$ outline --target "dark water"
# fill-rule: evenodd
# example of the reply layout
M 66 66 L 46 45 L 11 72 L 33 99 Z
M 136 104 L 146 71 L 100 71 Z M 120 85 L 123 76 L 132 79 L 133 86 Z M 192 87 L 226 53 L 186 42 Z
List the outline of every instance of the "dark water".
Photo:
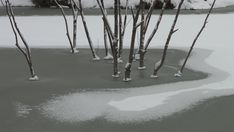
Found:
M 77 123 L 60 123 L 55 120 L 44 117 L 37 107 L 44 103 L 52 97 L 66 94 L 76 92 L 80 90 L 96 91 L 99 90 L 106 90 L 118 88 L 132 88 L 142 86 L 146 86 L 158 84 L 201 79 L 206 78 L 206 74 L 200 72 L 196 72 L 186 69 L 183 79 L 174 78 L 172 73 L 176 73 L 178 68 L 178 63 L 187 53 L 177 50 L 169 50 L 168 54 L 168 58 L 165 64 L 171 67 L 164 67 L 160 73 L 161 77 L 157 80 L 150 79 L 154 62 L 158 61 L 162 51 L 160 50 L 152 50 L 147 54 L 146 65 L 148 68 L 144 71 L 137 71 L 137 62 L 134 63 L 132 74 L 133 81 L 125 84 L 122 80 L 123 76 L 119 79 L 116 80 L 111 77 L 112 73 L 112 62 L 102 60 L 99 62 L 93 62 L 89 50 L 85 49 L 81 49 L 79 55 L 74 55 L 70 54 L 68 49 L 32 49 L 32 56 L 36 72 L 40 78 L 40 81 L 36 82 L 32 82 L 28 81 L 29 74 L 27 66 L 23 57 L 19 51 L 15 49 L 0 49 L 0 119 L 0 132 L 52 132 L 75 131 L 104 131 L 108 132 L 112 130 L 116 131 L 118 127 L 123 127 L 123 131 L 128 130 L 128 128 L 133 126 L 130 124 L 124 124 L 108 123 L 102 118 L 88 122 Z M 100 56 L 103 56 L 103 50 L 97 50 Z M 124 63 L 119 66 L 123 70 L 125 63 Z M 126 60 L 127 54 L 125 51 L 124 56 L 124 60 Z M 144 124 L 143 126 L 139 126 L 139 128 L 144 128 Z M 27 104 L 29 106 L 24 106 L 23 104 Z

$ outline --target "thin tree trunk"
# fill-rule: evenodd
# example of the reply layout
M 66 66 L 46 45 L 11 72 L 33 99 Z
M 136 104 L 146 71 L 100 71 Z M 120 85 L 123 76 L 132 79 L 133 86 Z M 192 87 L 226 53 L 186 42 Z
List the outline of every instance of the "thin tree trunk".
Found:
M 113 67 L 114 74 L 111 76 L 115 77 L 119 77 L 118 64 L 117 59 L 118 61 L 118 55 L 117 57 L 118 53 L 117 54 L 118 50 L 117 52 L 118 41 L 116 35 L 116 30 L 114 33 L 112 30 L 106 15 L 104 9 L 99 0 L 97 0 L 97 2 L 101 10 L 101 12 L 103 16 L 103 20 L 106 25 L 103 27 L 107 27 L 106 28 L 109 38 L 112 52 L 114 60 Z M 118 29 L 118 24 L 117 27 Z M 118 17 L 118 14 L 117 15 Z M 118 32 L 117 33 L 118 35 Z
M 131 71 L 132 63 L 134 59 L 134 51 L 136 36 L 137 29 L 141 23 L 139 24 L 137 24 L 139 17 L 140 13 L 140 9 L 138 9 L 136 15 L 134 15 L 134 11 L 132 9 L 133 25 L 132 32 L 131 43 L 130 47 L 129 58 L 128 62 L 125 67 L 125 76 L 123 80 L 127 82 L 130 81 L 131 81 Z M 142 0 L 140 0 L 140 5 L 142 4 Z
M 140 62 L 139 61 L 140 65 L 138 68 L 140 70 L 145 69 L 144 63 L 144 59 L 141 57 L 143 57 L 142 55 L 144 52 L 144 45 L 146 30 L 145 20 L 146 22 L 145 17 L 145 4 L 144 2 L 140 5 L 141 11 L 141 20 L 142 24 L 141 22 L 140 38 L 140 44 L 139 48 Z
M 6 0 L 5 3 L 6 5 L 5 6 L 8 17 L 10 21 L 11 26 L 15 37 L 17 49 L 18 48 L 20 51 L 25 57 L 29 67 L 31 76 L 28 80 L 35 81 L 39 80 L 38 76 L 35 73 L 35 72 L 32 61 L 31 56 L 31 52 L 29 47 L 18 26 L 15 19 L 13 10 L 10 2 L 8 1 L 10 0 Z M 20 37 L 25 47 L 25 51 L 23 48 L 21 48 L 18 42 L 18 39 L 17 32 Z
M 180 13 L 182 5 L 184 1 L 185 0 L 181 0 L 179 4 L 175 18 L 171 27 L 170 31 L 168 35 L 167 40 L 165 44 L 164 51 L 163 49 L 163 54 L 161 60 L 159 62 L 155 63 L 155 67 L 153 73 L 154 74 L 150 76 L 153 78 L 157 78 L 158 76 L 157 77 L 158 72 L 161 68 L 163 65 L 166 58 L 168 47 L 169 46 L 172 35 L 177 31 L 179 30 L 177 28 L 175 31 L 175 27 Z
M 104 40 L 105 54 L 104 60 L 109 60 L 113 59 L 113 57 L 109 52 L 108 43 L 107 38 L 108 40 L 107 36 L 108 38 L 107 34 L 107 31 L 105 25 L 106 25 L 105 22 L 104 20 L 103 27 Z M 105 9 L 104 1 L 102 0 L 101 0 L 101 4 L 104 9 Z M 106 9 L 105 11 L 106 16 L 107 14 Z
M 78 12 L 77 8 L 74 7 L 74 2 L 73 4 L 72 0 L 70 0 L 70 1 L 72 5 L 70 6 L 72 6 L 73 20 L 73 46 L 74 52 L 78 52 L 77 47 L 77 28 L 78 16 Z
M 178 77 L 182 76 L 183 71 L 186 64 L 188 60 L 188 58 L 189 58 L 196 43 L 198 39 L 204 30 L 208 22 L 208 19 L 213 9 L 216 2 L 216 0 L 214 0 L 210 9 L 207 15 L 201 28 L 194 40 L 187 55 L 185 60 L 182 66 L 178 72 L 178 73 L 174 75 L 177 77 Z
M 84 16 L 83 7 L 81 1 L 82 0 L 79 0 L 79 5 L 76 4 L 74 0 L 71 1 L 74 3 L 74 4 L 76 8 L 77 8 L 80 13 L 82 20 L 86 35 L 86 36 L 88 40 L 91 51 L 92 52 L 93 60 L 100 60 L 100 59 L 97 55 L 95 49 L 93 47 L 93 43 L 90 36 L 86 21 Z
M 120 0 L 118 0 L 118 14 L 119 24 L 118 22 L 119 28 L 119 42 L 118 57 L 118 62 L 122 62 L 121 58 L 121 54 L 123 46 L 123 42 L 122 29 L 123 24 L 122 20 L 121 7 L 120 8 L 121 3 Z
M 118 35 L 119 37 L 118 32 L 119 34 L 118 30 L 119 26 L 117 25 L 119 24 L 118 15 L 119 14 L 118 11 L 119 6 L 119 2 L 118 1 L 120 0 L 114 0 L 114 37 L 117 38 L 116 41 L 113 41 L 113 51 L 114 49 L 113 56 L 113 64 L 114 74 L 111 76 L 115 77 L 119 77 L 118 64 Z
M 127 16 L 128 6 L 129 0 L 126 0 L 125 9 L 125 13 L 124 20 L 122 23 L 122 18 L 121 9 L 119 8 L 120 9 L 119 13 L 120 25 L 119 23 L 120 28 L 120 32 L 119 35 L 120 33 L 120 37 L 119 40 L 120 38 L 119 42 L 120 40 L 119 45 L 119 57 L 118 55 L 120 61 L 123 51 L 123 42 L 126 29 L 127 23 Z
M 149 45 L 151 41 L 155 35 L 158 29 L 161 22 L 162 17 L 166 6 L 168 1 L 169 0 L 164 0 L 160 15 L 159 16 L 158 20 L 151 34 L 146 43 L 145 45 L 145 36 L 146 32 L 148 29 L 149 24 L 152 14 L 153 10 L 155 5 L 158 0 L 154 0 L 156 1 L 153 1 L 145 19 L 144 20 L 144 24 L 142 24 L 143 27 L 141 37 L 141 43 L 140 43 L 141 45 L 139 49 L 140 49 L 139 52 L 139 65 L 138 69 L 140 70 L 144 70 L 146 68 L 144 63 L 145 55 L 147 51 Z
M 57 0 L 54 0 L 56 4 L 59 8 L 63 16 L 65 22 L 66 32 L 67 38 L 68 38 L 71 49 L 71 50 L 72 53 L 76 53 L 76 50 L 74 50 L 73 45 L 73 43 L 70 36 L 68 24 L 66 16 L 64 10 L 60 4 L 59 4 Z
M 150 36 L 147 41 L 145 47 L 145 51 L 147 51 L 148 47 L 152 40 L 158 30 L 163 16 L 167 3 L 168 0 L 165 0 L 162 7 L 159 17 L 155 26 L 151 34 L 150 35 Z

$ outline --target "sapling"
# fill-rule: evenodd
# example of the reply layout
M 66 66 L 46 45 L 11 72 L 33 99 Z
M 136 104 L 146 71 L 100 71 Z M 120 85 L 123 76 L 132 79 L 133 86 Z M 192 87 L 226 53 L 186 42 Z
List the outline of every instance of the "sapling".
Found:
M 118 57 L 118 61 L 120 62 L 124 62 L 121 60 L 121 56 L 123 51 L 123 42 L 126 29 L 127 25 L 127 16 L 128 8 L 129 0 L 126 0 L 125 9 L 124 21 L 122 18 L 121 6 L 119 6 L 118 10 L 119 8 L 119 46 Z M 120 0 L 119 1 L 119 5 L 121 5 Z
M 181 8 L 184 1 L 185 0 L 181 0 L 178 7 L 174 20 L 169 33 L 165 44 L 161 60 L 155 63 L 155 67 L 152 76 L 151 74 L 151 78 L 157 78 L 158 76 L 157 77 L 158 72 L 162 67 L 165 61 L 167 54 L 167 52 L 170 42 L 171 39 L 173 34 L 179 30 L 177 29 L 175 29 L 176 24 L 179 16 L 180 14 Z
M 39 80 L 39 78 L 36 74 L 34 69 L 32 60 L 31 53 L 29 46 L 20 30 L 17 24 L 14 13 L 11 3 L 10 4 L 9 0 L 5 0 L 5 7 L 8 17 L 10 21 L 10 24 L 14 34 L 16 43 L 16 46 L 19 50 L 25 57 L 26 60 L 29 67 L 30 72 L 31 76 L 29 79 L 31 81 L 35 81 Z M 18 34 L 23 43 L 25 47 L 25 49 L 20 46 L 18 40 Z M 4 5 L 3 1 L 1 0 L 2 4 Z
M 119 9 L 117 9 L 121 6 L 118 4 L 120 4 L 119 0 L 114 0 L 114 37 L 117 38 L 114 42 L 113 40 L 113 51 L 114 49 L 113 55 L 114 71 L 113 77 L 119 77 L 120 72 L 118 70 L 118 44 L 119 38 L 118 40 L 119 32 L 119 28 L 118 23 L 119 25 L 119 19 L 118 17 L 119 13 Z
M 108 42 L 107 38 L 108 40 L 107 31 L 105 25 L 106 25 L 104 21 L 103 24 L 103 28 L 104 40 L 105 54 L 104 60 L 112 60 L 113 58 L 114 57 L 110 54 L 108 46 Z M 103 8 L 106 15 L 107 17 L 107 10 L 106 12 L 104 2 L 105 1 L 101 0 L 101 4 Z
M 132 34 L 130 48 L 128 61 L 125 67 L 125 75 L 123 80 L 127 82 L 130 81 L 131 81 L 131 71 L 132 63 L 134 59 L 134 51 L 136 36 L 137 28 L 141 25 L 141 21 L 138 25 L 137 23 L 139 18 L 140 12 L 140 7 L 137 11 L 135 15 L 134 12 L 132 8 L 131 9 L 133 20 Z M 143 0 L 140 0 L 140 5 L 142 4 Z
M 91 51 L 92 52 L 93 60 L 100 60 L 100 59 L 97 55 L 95 49 L 93 47 L 93 43 L 91 38 L 90 35 L 87 25 L 84 15 L 83 8 L 81 0 L 78 0 L 78 4 L 73 0 L 72 1 L 72 2 L 76 8 L 80 13 L 83 25 L 85 30 L 86 36 L 88 40 Z
M 204 30 L 208 22 L 208 19 L 213 9 L 216 2 L 216 0 L 214 0 L 212 4 L 210 10 L 209 8 L 209 12 L 208 12 L 203 24 L 201 28 L 193 41 L 193 42 L 187 55 L 185 60 L 184 60 L 183 64 L 180 69 L 175 75 L 175 77 L 181 77 L 183 73 L 185 66 L 192 52 L 192 50 L 193 50 L 196 43 L 198 39 Z
M 158 19 L 154 28 L 152 32 L 146 42 L 145 44 L 145 35 L 147 32 L 150 20 L 152 15 L 153 9 L 155 5 L 158 0 L 154 0 L 152 4 L 151 2 L 151 6 L 148 12 L 146 17 L 144 19 L 144 7 L 142 10 L 142 20 L 143 22 L 141 26 L 141 35 L 140 39 L 139 54 L 139 65 L 138 69 L 141 70 L 143 70 L 147 67 L 144 65 L 144 61 L 145 55 L 152 40 L 159 28 L 164 12 L 164 11 L 169 0 L 164 0 L 161 11 L 159 15 Z
M 78 10 L 74 9 L 74 7 L 72 4 L 73 16 L 73 42 L 71 39 L 71 35 L 70 35 L 68 23 L 65 12 L 63 8 L 58 2 L 57 0 L 54 0 L 56 4 L 59 8 L 63 16 L 65 23 L 66 31 L 66 35 L 68 39 L 71 49 L 71 53 L 76 53 L 80 52 L 76 49 L 76 44 L 77 28 L 77 24 L 78 14 Z
M 117 48 L 118 44 L 118 24 L 116 25 L 117 22 L 115 22 L 115 32 L 113 32 L 108 20 L 107 17 L 106 13 L 104 8 L 99 0 L 97 0 L 98 5 L 100 8 L 101 12 L 103 16 L 103 18 L 102 18 L 105 25 L 104 27 L 105 27 L 107 32 L 110 43 L 110 45 L 113 57 L 113 72 L 114 72 L 112 76 L 113 77 L 118 78 L 120 73 L 118 69 L 118 46 Z M 115 11 L 116 12 L 118 13 L 118 11 L 116 11 L 116 10 L 118 7 L 118 3 L 119 2 L 115 1 L 115 8 L 116 8 Z M 115 19 L 118 19 L 118 14 L 115 14 Z

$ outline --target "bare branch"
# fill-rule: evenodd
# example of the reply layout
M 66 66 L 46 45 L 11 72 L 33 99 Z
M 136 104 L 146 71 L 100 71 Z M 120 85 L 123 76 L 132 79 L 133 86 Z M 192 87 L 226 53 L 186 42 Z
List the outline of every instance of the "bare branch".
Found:
M 185 66 L 188 60 L 188 58 L 189 58 L 196 43 L 198 39 L 204 30 L 208 22 L 208 19 L 213 9 L 216 2 L 216 0 L 214 0 L 210 9 L 209 8 L 209 12 L 208 12 L 203 24 L 200 30 L 193 41 L 193 42 L 188 53 L 184 62 L 182 66 L 178 72 L 178 73 L 174 75 L 176 76 L 181 76 L 183 72 Z
M 72 53 L 75 53 L 75 51 L 73 47 L 73 43 L 72 43 L 70 35 L 69 30 L 67 19 L 63 8 L 62 7 L 58 2 L 57 0 L 54 0 L 56 4 L 59 8 L 63 16 L 65 22 L 66 32 L 67 38 L 68 38 Z
M 155 67 L 153 74 L 154 75 L 150 76 L 154 78 L 157 77 L 157 74 L 159 70 L 160 70 L 163 65 L 166 58 L 168 47 L 170 43 L 171 38 L 175 30 L 175 27 L 180 13 L 182 5 L 184 1 L 185 0 L 181 0 L 178 7 L 177 12 L 175 16 L 174 20 L 169 33 L 167 39 L 167 40 L 164 47 L 162 58 L 158 66 L 157 64 L 157 67 Z
M 179 29 L 175 29 L 173 32 L 173 34 L 177 32 Z
M 77 2 L 76 4 L 74 0 L 72 0 L 75 6 L 79 11 L 81 16 L 82 21 L 85 31 L 87 39 L 88 40 L 91 51 L 92 52 L 93 60 L 100 60 L 100 59 L 97 55 L 95 49 L 93 47 L 93 43 L 91 38 L 89 32 L 86 21 L 84 15 L 83 7 L 81 1 L 82 0 L 78 0 L 79 4 L 78 6 Z

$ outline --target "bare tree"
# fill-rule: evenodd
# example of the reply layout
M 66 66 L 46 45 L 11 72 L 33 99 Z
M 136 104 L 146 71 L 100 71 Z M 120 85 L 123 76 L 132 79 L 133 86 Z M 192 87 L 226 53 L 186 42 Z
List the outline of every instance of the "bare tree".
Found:
M 100 60 L 100 59 L 97 55 L 95 49 L 93 47 L 93 43 L 90 36 L 89 32 L 84 15 L 83 9 L 81 1 L 82 0 L 78 0 L 78 5 L 74 0 L 70 0 L 71 4 L 72 11 L 73 17 L 73 41 L 71 41 L 71 39 L 69 31 L 68 23 L 65 12 L 64 11 L 63 7 L 59 4 L 57 0 L 54 0 L 57 6 L 59 7 L 65 21 L 66 30 L 68 39 L 70 44 L 72 53 L 77 53 L 78 51 L 76 47 L 77 47 L 77 28 L 78 16 L 80 13 L 82 21 L 85 30 L 86 36 L 88 40 L 91 51 L 92 52 L 93 60 Z
M 10 21 L 11 26 L 15 37 L 16 45 L 20 52 L 24 55 L 26 60 L 29 67 L 30 72 L 31 76 L 29 79 L 31 81 L 35 81 L 39 80 L 39 79 L 35 72 L 32 61 L 31 52 L 27 42 L 26 41 L 21 32 L 19 28 L 18 27 L 14 14 L 12 6 L 10 2 L 8 1 L 10 0 L 5 0 L 5 7 L 8 17 Z M 25 49 L 20 46 L 18 40 L 18 34 L 23 43 L 25 47 Z M 2 4 L 4 5 L 4 4 L 1 0 Z
M 109 52 L 108 43 L 107 38 L 108 40 L 107 36 L 108 38 L 107 33 L 107 31 L 105 25 L 106 25 L 104 20 L 103 26 L 104 40 L 105 51 L 105 55 L 104 60 L 109 60 L 113 59 L 113 57 Z M 106 12 L 104 2 L 105 1 L 101 0 L 101 4 L 104 10 L 106 17 L 107 15 L 107 10 Z
M 76 8 L 80 13 L 83 25 L 85 30 L 86 36 L 88 40 L 91 51 L 92 52 L 93 60 L 100 60 L 100 59 L 97 55 L 95 49 L 93 47 L 93 43 L 91 38 L 89 32 L 86 21 L 84 15 L 83 8 L 81 0 L 78 0 L 78 4 L 73 0 L 72 1 L 73 3 Z
M 118 17 L 119 13 L 119 9 L 117 9 L 121 6 L 118 4 L 120 4 L 119 0 L 114 0 L 114 37 L 117 38 L 116 41 L 113 41 L 113 52 L 114 50 L 113 55 L 114 70 L 114 74 L 113 77 L 119 77 L 120 72 L 118 70 L 118 43 L 119 39 L 118 41 L 119 31 L 119 19 Z
M 139 8 L 136 13 L 135 15 L 133 9 L 131 9 L 132 13 L 133 20 L 133 24 L 132 33 L 131 42 L 129 54 L 129 58 L 127 63 L 125 67 L 125 76 L 123 80 L 127 82 L 130 81 L 131 81 L 131 71 L 132 63 L 134 59 L 134 51 L 136 36 L 137 29 L 141 24 L 142 23 L 141 21 L 138 25 L 137 23 L 139 18 L 140 12 L 140 8 Z M 140 5 L 142 5 L 143 1 L 144 0 L 140 0 Z
M 184 1 L 185 0 L 181 0 L 178 7 L 174 20 L 169 33 L 167 39 L 166 43 L 165 44 L 162 57 L 160 61 L 156 63 L 155 62 L 155 67 L 153 73 L 153 75 L 151 75 L 151 78 L 155 78 L 159 77 L 157 75 L 159 70 L 160 70 L 164 63 L 166 58 L 168 47 L 169 46 L 172 35 L 177 31 L 179 30 L 177 29 L 175 29 L 176 24 L 181 10 L 182 5 Z
M 70 35 L 68 23 L 65 12 L 64 11 L 63 7 L 59 4 L 57 0 L 54 0 L 56 4 L 59 8 L 63 16 L 65 22 L 66 32 L 67 38 L 68 38 L 71 49 L 71 51 L 74 55 L 74 53 L 78 53 L 79 52 L 76 48 L 76 44 L 77 28 L 77 24 L 78 14 L 78 10 L 75 10 L 73 5 L 72 4 L 73 16 L 73 40 L 72 42 L 71 37 Z
M 145 15 L 144 6 L 142 6 L 142 11 L 141 15 L 142 19 L 141 30 L 140 40 L 139 53 L 139 65 L 138 69 L 141 70 L 145 69 L 144 61 L 145 55 L 148 49 L 149 45 L 159 28 L 164 12 L 164 11 L 169 0 L 164 0 L 161 11 L 155 26 L 152 32 L 146 42 L 145 44 L 145 36 L 148 29 L 150 20 L 152 15 L 153 10 L 155 5 L 158 0 L 154 0 L 151 4 L 151 6 L 145 18 Z
M 119 46 L 118 57 L 118 61 L 120 62 L 124 62 L 121 60 L 121 56 L 123 51 L 123 41 L 126 29 L 127 23 L 127 16 L 128 8 L 129 0 L 126 0 L 125 9 L 124 21 L 122 18 L 121 5 L 120 7 L 121 3 L 120 0 L 119 1 L 119 6 L 118 11 L 119 9 L 118 13 L 119 11 Z
M 216 0 L 214 0 L 208 13 L 201 28 L 193 41 L 193 42 L 188 53 L 184 62 L 180 69 L 175 75 L 177 77 L 181 77 L 183 73 L 184 68 L 188 60 L 188 59 L 190 56 L 198 39 L 204 30 L 208 22 L 208 19 L 213 9 L 216 2 Z
M 102 5 L 100 1 L 98 0 L 97 1 L 97 2 L 100 8 L 101 12 L 103 16 L 103 19 L 105 26 L 104 26 L 106 29 L 110 43 L 111 50 L 113 55 L 113 72 L 114 72 L 112 76 L 115 77 L 119 77 L 120 71 L 119 73 L 118 66 L 118 28 L 117 30 L 118 26 L 118 23 L 116 22 L 118 18 L 118 14 L 116 14 L 115 15 L 115 20 L 116 20 L 115 22 L 115 32 L 113 32 L 110 25 L 106 15 L 105 10 Z M 116 8 L 118 8 L 118 3 L 116 0 L 115 4 L 115 8 Z M 115 10 L 115 12 L 119 13 L 116 10 L 116 9 Z M 116 24 L 117 23 L 117 26 Z M 117 15 L 117 17 L 116 16 Z

